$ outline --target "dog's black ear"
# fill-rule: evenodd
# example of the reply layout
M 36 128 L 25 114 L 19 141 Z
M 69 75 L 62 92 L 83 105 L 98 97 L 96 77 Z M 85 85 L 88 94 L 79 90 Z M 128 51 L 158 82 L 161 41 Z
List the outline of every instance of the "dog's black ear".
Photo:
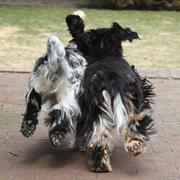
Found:
M 129 40 L 127 41 L 131 42 L 135 39 L 139 39 L 139 37 L 137 33 L 132 31 L 130 31 L 132 30 L 128 28 L 124 29 L 117 23 L 115 22 L 114 21 L 111 27 L 111 33 L 114 39 L 115 37 L 117 40 L 124 41 Z
M 67 16 L 66 17 L 66 21 L 68 28 L 68 29 L 70 33 L 74 39 L 76 41 L 84 32 L 84 28 L 85 26 L 83 20 L 79 17 L 81 16 L 75 15 L 69 15 Z

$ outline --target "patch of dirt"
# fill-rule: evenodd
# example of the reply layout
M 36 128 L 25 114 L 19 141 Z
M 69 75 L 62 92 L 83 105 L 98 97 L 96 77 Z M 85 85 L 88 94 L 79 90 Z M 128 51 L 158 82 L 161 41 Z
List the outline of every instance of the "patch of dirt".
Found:
M 0 37 L 7 38 L 5 37 L 9 37 L 9 35 L 13 34 L 21 30 L 20 28 L 12 26 L 7 26 L 5 27 L 0 27 Z
M 159 34 L 159 35 L 164 36 L 172 36 L 173 34 L 169 32 L 162 32 L 160 33 Z

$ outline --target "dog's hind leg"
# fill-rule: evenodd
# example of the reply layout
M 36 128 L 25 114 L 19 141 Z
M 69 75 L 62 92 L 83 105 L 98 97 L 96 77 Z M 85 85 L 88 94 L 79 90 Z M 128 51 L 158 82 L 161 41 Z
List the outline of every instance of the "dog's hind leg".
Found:
M 111 172 L 112 170 L 110 162 L 110 156 L 109 158 L 112 148 L 112 144 L 114 140 L 110 133 L 115 124 L 113 120 L 113 108 L 111 102 L 111 97 L 108 91 L 104 90 L 102 93 L 102 99 L 95 99 L 95 101 L 91 103 L 94 104 L 92 105 L 97 104 L 91 109 L 87 108 L 89 113 L 86 113 L 86 116 L 84 120 L 85 124 L 86 124 L 84 129 L 86 130 L 85 135 L 86 139 L 87 153 L 91 155 L 90 166 L 91 170 L 95 172 Z
M 68 113 L 65 110 L 61 109 L 56 109 L 52 111 L 49 115 L 51 119 L 51 125 L 49 131 L 49 138 L 53 145 L 56 146 L 60 146 L 63 142 L 66 135 L 70 130 L 70 126 L 69 117 Z
M 30 90 L 29 91 L 26 96 L 27 102 L 27 108 L 25 113 L 24 116 L 21 127 L 21 132 L 25 137 L 29 137 L 33 135 L 35 131 L 36 127 L 37 123 L 38 125 L 38 120 L 37 118 L 39 110 L 40 112 L 41 106 L 41 98 L 40 94 L 37 93 L 34 88 Z
M 147 110 L 143 110 L 140 114 L 134 116 L 132 120 L 128 122 L 128 124 L 125 135 L 125 148 L 129 155 L 134 156 L 141 154 L 143 150 L 145 142 L 149 140 L 150 138 L 149 136 L 155 132 L 152 127 L 154 125 L 151 125 L 152 120 L 150 116 L 147 114 Z
M 144 141 L 140 139 L 142 138 L 139 136 L 140 137 L 131 136 L 128 132 L 125 136 L 125 149 L 129 154 L 131 156 L 135 156 L 141 154 L 143 150 L 144 146 Z
M 113 127 L 108 123 L 108 118 L 106 113 L 104 112 L 102 112 L 98 115 L 96 111 L 96 109 L 92 114 L 91 112 L 89 118 L 91 119 L 91 123 L 88 124 L 87 130 L 85 134 L 86 138 L 87 149 L 87 153 L 91 155 L 90 166 L 91 170 L 95 172 L 111 172 L 112 170 L 110 162 L 110 156 L 109 158 L 112 148 L 112 144 L 114 141 L 114 140 L 110 133 L 110 129 Z
M 111 172 L 112 170 L 110 162 L 110 158 L 109 156 L 112 149 L 112 143 L 113 139 L 111 135 L 108 133 L 110 132 L 105 130 L 99 133 L 96 132 L 98 125 L 93 124 L 96 126 L 94 130 L 92 139 L 90 144 L 87 150 L 87 154 L 88 152 L 91 156 L 90 164 L 91 168 L 91 171 L 98 172 Z
M 151 115 L 152 111 L 151 108 L 146 109 L 142 109 L 139 113 L 135 112 L 137 111 L 134 106 L 131 100 L 131 96 L 129 93 L 125 99 L 126 104 L 126 108 L 127 106 L 129 121 L 128 119 L 127 127 L 125 131 L 125 148 L 129 155 L 134 156 L 141 154 L 143 150 L 144 144 L 144 143 L 150 139 L 150 135 L 154 133 L 153 125 L 150 123 L 154 120 L 151 119 Z

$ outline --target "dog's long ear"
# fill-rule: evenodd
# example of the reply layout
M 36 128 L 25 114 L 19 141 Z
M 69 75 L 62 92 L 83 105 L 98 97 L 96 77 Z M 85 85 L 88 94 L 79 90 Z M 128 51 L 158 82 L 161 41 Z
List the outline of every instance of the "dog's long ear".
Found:
M 139 39 L 139 37 L 137 33 L 132 31 L 129 28 L 123 29 L 118 23 L 114 22 L 111 27 L 111 34 L 113 37 L 114 38 L 118 40 L 119 41 L 124 41 L 129 40 L 127 41 L 131 42 L 135 39 Z
M 68 28 L 68 29 L 70 33 L 74 39 L 76 41 L 84 32 L 84 28 L 85 26 L 83 20 L 77 15 L 69 15 L 66 17 L 66 21 Z

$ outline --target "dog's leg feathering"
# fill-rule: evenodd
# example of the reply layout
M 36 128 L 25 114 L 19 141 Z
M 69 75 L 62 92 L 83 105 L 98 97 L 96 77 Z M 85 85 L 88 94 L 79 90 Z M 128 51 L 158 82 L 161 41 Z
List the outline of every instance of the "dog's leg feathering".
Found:
M 110 162 L 110 158 L 109 156 L 112 149 L 111 141 L 113 140 L 112 136 L 110 135 L 108 131 L 103 131 L 103 132 L 97 135 L 93 138 L 92 142 L 89 147 L 90 148 L 92 152 L 91 153 L 91 159 L 89 163 L 91 167 L 91 171 L 98 172 L 111 172 L 112 170 L 112 168 Z
M 150 139 L 150 135 L 155 133 L 154 129 L 153 128 L 153 124 L 151 124 L 153 120 L 151 118 L 152 111 L 151 108 L 146 109 L 142 109 L 140 113 L 136 113 L 136 110 L 131 100 L 131 96 L 132 97 L 128 92 L 127 95 L 125 99 L 127 110 L 128 108 L 128 113 L 129 117 L 127 127 L 124 133 L 125 135 L 125 150 L 130 154 L 128 155 L 134 156 L 138 155 L 142 153 L 145 141 L 147 141 Z
M 53 145 L 58 147 L 59 146 L 62 144 L 66 135 L 70 130 L 69 125 L 69 115 L 62 109 L 54 109 L 53 111 L 49 113 L 49 114 L 51 121 L 51 125 L 49 131 L 49 138 L 51 142 Z
M 38 124 L 38 120 L 37 118 L 39 110 L 40 112 L 41 106 L 41 98 L 40 94 L 39 94 L 33 89 L 29 91 L 26 96 L 27 100 L 27 108 L 25 113 L 24 116 L 22 123 L 20 132 L 26 137 L 28 137 L 28 138 L 33 135 L 36 129 L 36 125 Z
M 112 144 L 114 141 L 113 137 L 110 134 L 109 125 L 107 122 L 107 113 L 106 115 L 103 111 L 101 114 L 97 115 L 95 111 L 93 116 L 90 116 L 95 119 L 91 122 L 93 122 L 88 128 L 86 134 L 85 132 L 87 147 L 88 147 L 87 152 L 91 152 L 89 154 L 91 155 L 90 166 L 91 170 L 95 172 L 111 172 L 112 170 L 110 162 L 110 158 L 109 156 L 111 152 L 112 148 Z

